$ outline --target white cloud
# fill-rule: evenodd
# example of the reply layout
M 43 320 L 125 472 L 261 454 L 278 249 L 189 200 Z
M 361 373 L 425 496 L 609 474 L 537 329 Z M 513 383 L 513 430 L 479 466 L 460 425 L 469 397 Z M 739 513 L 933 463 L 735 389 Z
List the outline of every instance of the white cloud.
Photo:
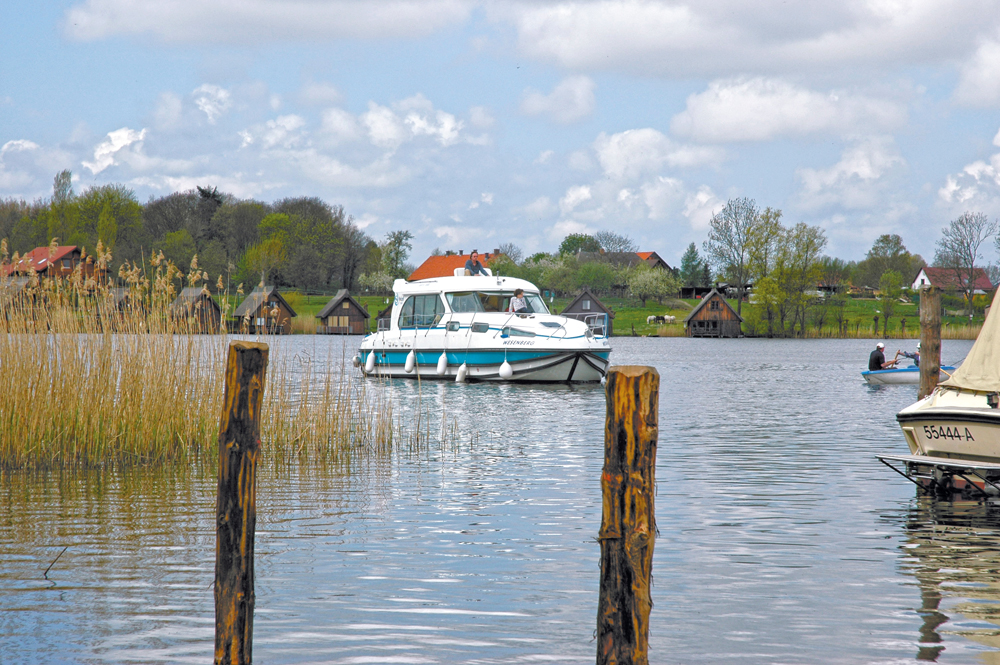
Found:
M 336 87 L 331 84 L 322 82 L 309 82 L 303 86 L 299 94 L 299 98 L 302 103 L 307 105 L 322 106 L 327 106 L 339 103 L 342 99 L 342 95 Z
M 677 208 L 679 203 L 683 201 L 685 195 L 683 183 L 678 179 L 661 176 L 652 181 L 643 184 L 641 188 L 643 201 L 648 208 L 648 218 L 652 220 L 664 220 Z M 629 204 L 630 195 L 623 198 L 620 193 L 619 201 Z
M 534 161 L 535 164 L 545 164 L 549 162 L 554 154 L 554 150 L 543 150 Z
M 260 137 L 262 145 L 265 149 L 271 149 L 276 147 L 291 148 L 303 141 L 303 136 L 301 131 L 305 125 L 305 120 L 298 115 L 286 115 L 267 121 Z
M 842 134 L 870 133 L 897 127 L 905 122 L 906 114 L 903 108 L 892 102 L 870 99 L 841 92 L 819 93 L 780 80 L 758 77 L 711 82 L 706 91 L 688 97 L 686 109 L 671 120 L 671 130 L 674 134 L 700 142 L 719 143 L 738 141 L 764 141 L 786 136 L 797 136 L 826 132 Z
M 407 128 L 393 111 L 387 107 L 381 106 L 373 102 L 369 102 L 369 110 L 361 116 L 361 122 L 367 128 L 370 140 L 374 145 L 394 150 L 406 140 L 408 136 Z
M 693 229 L 701 231 L 708 228 L 713 217 L 724 206 L 724 202 L 716 196 L 709 186 L 701 185 L 697 191 L 686 196 L 682 213 L 689 221 Z
M 217 119 L 232 105 L 232 97 L 229 91 L 216 85 L 210 84 L 203 84 L 192 92 L 195 105 L 207 116 L 209 123 L 214 124 Z
M 494 194 L 487 192 L 483 192 L 480 199 L 482 203 L 488 205 L 492 205 L 494 201 Z
M 592 198 L 591 187 L 584 185 L 580 186 L 572 186 L 568 188 L 564 196 L 560 199 L 559 208 L 563 214 L 568 214 L 574 210 L 580 204 Z
M 960 104 L 976 107 L 990 107 L 994 108 L 1000 105 L 1000 43 L 992 40 L 981 43 L 973 56 L 961 66 L 960 79 L 954 94 L 955 100 Z
M 557 208 L 548 196 L 541 196 L 516 211 L 521 212 L 528 220 L 533 221 L 554 217 L 557 212 Z
M 687 167 L 715 163 L 722 159 L 722 152 L 715 148 L 687 146 L 678 146 L 662 133 L 651 128 L 629 130 L 608 136 L 602 132 L 594 142 L 594 148 L 603 171 L 611 178 L 620 179 L 633 179 L 656 171 L 665 166 L 678 167 Z
M 140 147 L 147 130 L 136 131 L 123 126 L 123 128 L 107 133 L 107 138 L 94 149 L 93 161 L 82 161 L 83 166 L 89 169 L 95 175 L 116 163 L 116 159 L 120 158 L 123 151 L 127 151 L 134 144 L 136 149 Z
M 344 142 L 354 141 L 362 137 L 362 131 L 356 118 L 348 112 L 338 108 L 332 108 L 322 111 L 320 131 L 331 139 L 335 145 Z
M 753 71 L 788 73 L 818 70 L 851 80 L 854 74 L 894 68 L 902 64 L 935 62 L 945 64 L 970 54 L 980 38 L 995 38 L 998 22 L 995 4 L 987 0 L 971 0 L 958 4 L 944 0 L 872 0 L 857 2 L 826 0 L 798 4 L 772 0 L 749 3 L 738 0 L 709 0 L 684 4 L 666 0 L 562 0 L 558 2 L 511 2 L 486 5 L 492 19 L 513 24 L 517 32 L 519 49 L 527 56 L 575 71 L 611 70 L 676 78 L 734 76 Z
M 544 115 L 561 124 L 569 124 L 582 119 L 591 114 L 595 106 L 594 81 L 586 76 L 574 76 L 565 79 L 555 86 L 552 92 L 547 95 L 529 89 L 525 91 L 520 107 L 522 112 L 528 115 Z
M 183 106 L 182 101 L 180 97 L 168 91 L 161 94 L 157 101 L 156 105 L 153 112 L 153 123 L 156 128 L 165 130 L 174 129 L 181 126 L 181 122 Z
M 797 175 L 802 184 L 800 198 L 805 209 L 814 209 L 833 204 L 844 208 L 855 209 L 879 207 L 886 198 L 886 192 L 894 183 L 886 180 L 887 176 L 895 175 L 907 166 L 891 139 L 886 137 L 878 137 L 858 142 L 844 150 L 838 163 L 827 169 L 817 169 L 803 168 L 798 170 Z
M 475 106 L 470 108 L 469 115 L 469 121 L 471 126 L 480 129 L 487 129 L 491 127 L 495 124 L 495 119 L 488 109 L 483 106 Z
M 70 38 L 83 41 L 102 40 L 117 36 L 152 36 L 163 42 L 190 43 L 233 43 L 254 46 L 281 41 L 298 42 L 304 40 L 326 41 L 347 38 L 377 39 L 424 36 L 467 19 L 472 5 L 469 0 L 389 0 L 373 3 L 362 0 L 287 0 L 280 2 L 265 0 L 242 0 L 236 5 L 230 0 L 159 0 L 155 2 L 136 2 L 132 0 L 86 0 L 67 10 L 61 27 Z

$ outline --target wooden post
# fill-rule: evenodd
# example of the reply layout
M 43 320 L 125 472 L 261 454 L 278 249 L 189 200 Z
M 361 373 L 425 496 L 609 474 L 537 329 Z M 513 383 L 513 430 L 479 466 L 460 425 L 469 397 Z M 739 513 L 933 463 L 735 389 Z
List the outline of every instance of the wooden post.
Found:
M 658 435 L 658 405 L 659 373 L 651 367 L 633 366 L 610 367 L 606 380 L 605 461 L 602 475 L 603 511 L 599 539 L 601 548 L 597 632 L 597 664 L 646 665 L 648 661 L 648 639 L 649 615 L 652 604 L 650 592 L 653 549 L 656 532 L 654 509 L 656 447 Z
M 249 665 L 252 661 L 252 633 L 255 598 L 253 557 L 256 514 L 256 472 L 260 443 L 260 417 L 269 351 L 267 344 L 238 341 L 230 343 L 226 373 L 225 395 L 219 435 L 219 475 L 217 501 L 217 539 L 214 595 L 216 612 L 215 665 Z
M 941 304 L 940 291 L 937 287 L 932 286 L 921 289 L 920 302 L 920 381 L 918 399 L 925 397 L 933 391 L 938 383 L 940 372 L 941 328 Z

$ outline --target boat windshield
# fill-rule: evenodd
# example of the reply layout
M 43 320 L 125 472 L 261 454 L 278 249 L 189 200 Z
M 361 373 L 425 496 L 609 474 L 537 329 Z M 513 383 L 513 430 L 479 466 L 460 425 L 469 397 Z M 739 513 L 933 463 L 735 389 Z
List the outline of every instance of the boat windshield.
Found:
M 479 312 L 506 312 L 509 306 L 510 300 L 513 296 L 513 292 L 478 292 L 457 292 L 447 293 L 446 297 L 451 310 L 456 313 Z M 536 293 L 524 293 L 529 313 L 549 314 L 549 312 L 542 298 Z

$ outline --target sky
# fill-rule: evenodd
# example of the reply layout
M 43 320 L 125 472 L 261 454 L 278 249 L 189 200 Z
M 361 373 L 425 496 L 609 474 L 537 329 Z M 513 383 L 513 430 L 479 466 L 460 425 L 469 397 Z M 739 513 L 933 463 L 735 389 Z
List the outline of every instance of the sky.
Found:
M 411 262 L 418 264 L 434 250 L 489 251 L 508 241 L 526 252 L 554 251 L 567 234 L 609 230 L 626 235 L 675 266 L 691 241 L 702 247 L 712 215 L 732 197 L 783 210 L 783 223 L 819 225 L 826 232 L 828 255 L 860 260 L 879 234 L 899 233 L 908 249 L 931 260 L 943 227 L 967 210 L 1000 217 L 1000 2 L 924 0 L 815 0 L 810 2 L 705 0 L 689 4 L 651 0 L 490 1 L 452 0 L 93 0 L 69 1 L 4 0 L 0 5 L 0 198 L 50 198 L 54 174 L 69 168 L 76 192 L 108 183 L 126 184 L 141 202 L 200 185 L 259 201 L 313 195 L 344 209 L 375 240 L 402 228 L 414 233 Z M 983 258 L 997 261 L 992 245 Z

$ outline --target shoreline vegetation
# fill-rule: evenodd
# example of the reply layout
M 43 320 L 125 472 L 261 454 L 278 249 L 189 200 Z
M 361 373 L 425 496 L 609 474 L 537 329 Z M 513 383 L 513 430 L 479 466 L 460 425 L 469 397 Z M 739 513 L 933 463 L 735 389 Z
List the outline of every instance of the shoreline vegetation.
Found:
M 0 470 L 145 466 L 185 461 L 215 465 L 228 340 L 224 322 L 215 330 L 205 330 L 197 312 L 179 312 L 172 306 L 179 269 L 159 256 L 153 256 L 148 269 L 124 263 L 118 274 L 129 296 L 126 300 L 108 281 L 86 276 L 85 265 L 104 268 L 111 256 L 102 249 L 65 278 L 29 276 L 26 283 L 15 286 L 9 277 L 0 277 L 3 311 L 0 321 Z M 369 458 L 382 459 L 395 449 L 421 447 L 432 439 L 455 436 L 453 428 L 417 417 L 406 424 L 396 416 L 390 392 L 352 372 L 346 348 L 338 362 L 322 366 L 287 351 L 280 337 L 266 337 L 271 350 L 262 416 L 263 459 L 277 465 L 314 463 L 346 469 Z M 198 287 L 203 274 L 194 265 L 186 279 L 189 286 Z M 222 312 L 232 312 L 235 299 L 223 294 Z

